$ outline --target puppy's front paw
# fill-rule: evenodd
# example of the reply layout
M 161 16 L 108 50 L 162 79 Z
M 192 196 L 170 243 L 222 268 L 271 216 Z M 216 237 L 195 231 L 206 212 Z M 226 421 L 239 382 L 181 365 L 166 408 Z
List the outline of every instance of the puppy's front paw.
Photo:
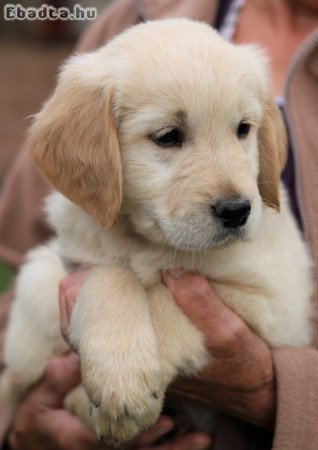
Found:
M 97 436 L 101 438 L 106 438 L 118 443 L 129 441 L 142 431 L 153 425 L 159 417 L 161 411 L 164 392 L 161 367 L 158 358 L 144 358 L 135 356 L 135 360 L 128 356 L 126 360 L 115 356 L 111 364 L 111 357 L 102 361 L 95 359 L 93 355 L 82 357 L 82 382 L 93 405 L 91 413 Z

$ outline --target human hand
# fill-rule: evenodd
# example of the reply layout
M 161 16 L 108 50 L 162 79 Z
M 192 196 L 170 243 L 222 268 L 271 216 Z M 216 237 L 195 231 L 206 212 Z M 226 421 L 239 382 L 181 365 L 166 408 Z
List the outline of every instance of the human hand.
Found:
M 173 278 L 171 273 L 165 272 L 163 276 L 165 284 L 174 296 L 177 304 L 194 324 L 203 332 L 208 350 L 211 357 L 206 367 L 196 377 L 179 379 L 173 386 L 172 391 L 210 405 L 221 411 L 237 417 L 260 427 L 270 429 L 274 427 L 276 402 L 275 389 L 275 381 L 271 351 L 264 341 L 253 332 L 238 315 L 228 308 L 213 291 L 208 281 L 202 276 L 189 273 Z
M 72 272 L 65 276 L 60 283 L 59 288 L 60 321 L 61 332 L 65 340 L 69 343 L 68 335 L 70 322 L 73 310 L 75 305 L 81 288 L 84 282 L 88 276 L 91 270 L 85 268 L 79 267 Z
M 63 408 L 63 402 L 65 395 L 79 383 L 79 367 L 77 355 L 73 354 L 55 357 L 49 363 L 45 377 L 28 395 L 18 408 L 9 437 L 9 445 L 12 450 L 57 450 L 77 450 L 112 449 L 96 439 L 93 433 L 89 430 L 74 416 Z M 153 428 L 142 434 L 133 442 L 129 445 L 129 449 L 138 449 L 151 450 L 154 442 L 167 433 L 173 428 L 173 421 L 168 417 L 162 416 Z M 200 433 L 191 433 L 191 435 L 184 436 L 173 443 L 162 446 L 160 450 L 190 450 L 205 449 L 209 441 Z
M 67 393 L 71 390 L 79 383 L 80 374 L 77 354 L 71 353 L 71 354 L 55 357 L 49 362 L 46 373 L 42 381 L 35 387 L 31 390 L 24 400 L 19 406 L 16 412 L 13 425 L 9 437 L 10 448 L 14 450 L 41 450 L 44 448 L 47 450 L 58 450 L 62 449 L 69 450 L 84 450 L 101 448 L 101 444 L 92 433 L 77 418 L 67 411 L 63 409 L 63 400 Z
M 60 284 L 59 295 L 60 308 L 61 330 L 65 339 L 68 340 L 68 330 L 73 309 L 76 303 L 77 298 L 81 288 L 85 280 L 89 274 L 89 270 L 84 268 L 78 268 L 63 279 Z M 174 423 L 170 417 L 165 416 L 161 416 L 153 427 L 147 431 L 141 434 L 131 443 L 126 448 L 134 449 L 153 450 L 158 449 L 156 442 L 159 438 L 163 436 L 173 429 Z M 203 450 L 209 446 L 211 442 L 211 438 L 206 434 L 198 432 L 191 432 L 172 441 L 160 446 L 160 450 Z

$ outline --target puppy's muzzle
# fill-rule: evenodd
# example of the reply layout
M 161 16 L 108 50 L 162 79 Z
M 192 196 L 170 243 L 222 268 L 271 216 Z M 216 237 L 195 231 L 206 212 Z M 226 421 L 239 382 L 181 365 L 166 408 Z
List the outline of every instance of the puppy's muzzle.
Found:
M 237 199 L 226 199 L 217 201 L 212 207 L 213 215 L 220 219 L 222 223 L 225 228 L 235 228 L 240 227 L 246 224 L 248 218 L 251 210 L 251 202 L 247 199 L 235 198 Z

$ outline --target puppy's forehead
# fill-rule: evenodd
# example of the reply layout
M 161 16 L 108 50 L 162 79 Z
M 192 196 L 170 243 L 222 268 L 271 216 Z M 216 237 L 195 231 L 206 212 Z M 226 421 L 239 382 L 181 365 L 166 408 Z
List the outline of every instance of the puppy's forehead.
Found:
M 208 103 L 206 106 L 219 108 L 218 102 L 227 100 L 230 108 L 230 103 L 237 104 L 238 94 L 243 99 L 258 95 L 259 85 L 252 56 L 244 49 L 228 43 L 218 36 L 216 32 L 207 25 L 182 19 L 173 19 L 164 21 L 152 22 L 136 27 L 123 35 L 118 42 L 118 52 L 121 56 L 120 70 L 118 72 L 117 81 L 122 101 L 126 109 L 139 109 L 149 105 L 162 102 L 162 109 L 169 104 L 175 104 L 175 111 L 182 110 L 187 104 L 191 103 L 193 109 L 205 107 L 202 102 Z

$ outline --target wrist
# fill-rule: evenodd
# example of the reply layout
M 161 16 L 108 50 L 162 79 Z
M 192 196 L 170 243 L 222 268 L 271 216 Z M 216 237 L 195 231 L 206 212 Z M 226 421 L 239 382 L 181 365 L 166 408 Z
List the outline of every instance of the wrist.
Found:
M 241 412 L 240 418 L 260 428 L 270 430 L 274 429 L 276 417 L 276 383 L 272 357 L 272 356 L 269 350 L 268 356 L 259 366 L 263 368 L 262 375 L 260 379 L 263 380 L 260 385 L 253 387 L 246 392 L 246 403 L 243 401 L 243 407 L 246 406 Z
M 239 418 L 260 428 L 268 430 L 274 430 L 276 417 L 276 401 L 275 388 L 273 383 L 265 386 L 257 392 L 249 394 L 247 397 L 250 397 L 246 408 L 243 412 L 242 410 Z
M 275 425 L 276 415 L 276 382 L 272 354 L 269 348 L 261 343 L 261 346 L 253 345 L 250 346 L 253 350 L 252 354 L 245 359 L 245 363 L 240 367 L 236 367 L 239 373 L 235 380 L 222 386 L 220 385 L 219 393 L 216 397 L 212 396 L 217 399 L 215 406 L 219 410 L 265 430 L 273 430 Z

